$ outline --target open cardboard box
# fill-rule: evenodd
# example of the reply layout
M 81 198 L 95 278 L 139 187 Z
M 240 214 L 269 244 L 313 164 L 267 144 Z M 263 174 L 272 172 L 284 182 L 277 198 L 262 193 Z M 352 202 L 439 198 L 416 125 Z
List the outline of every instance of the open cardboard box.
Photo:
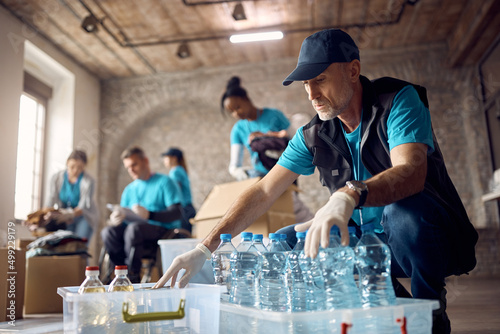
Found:
M 193 237 L 201 239 L 207 236 L 212 229 L 218 222 L 226 212 L 238 196 L 245 190 L 259 181 L 262 178 L 253 178 L 245 180 L 227 183 L 214 186 L 195 216 L 191 221 L 193 225 Z M 245 231 L 261 234 L 265 236 L 281 228 L 295 223 L 295 218 L 293 204 L 292 192 L 296 190 L 296 186 L 292 185 L 279 197 L 267 212 L 260 217 L 250 226 Z

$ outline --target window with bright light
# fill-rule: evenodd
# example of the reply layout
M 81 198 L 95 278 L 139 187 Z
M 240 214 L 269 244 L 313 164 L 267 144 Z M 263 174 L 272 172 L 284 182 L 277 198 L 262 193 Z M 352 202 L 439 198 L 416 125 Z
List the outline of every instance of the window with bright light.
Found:
M 25 93 L 21 97 L 20 104 L 20 108 L 17 155 L 15 197 L 15 215 L 16 219 L 26 219 L 27 215 L 32 212 L 37 210 L 41 207 L 43 152 L 43 147 L 46 112 L 46 101 Z

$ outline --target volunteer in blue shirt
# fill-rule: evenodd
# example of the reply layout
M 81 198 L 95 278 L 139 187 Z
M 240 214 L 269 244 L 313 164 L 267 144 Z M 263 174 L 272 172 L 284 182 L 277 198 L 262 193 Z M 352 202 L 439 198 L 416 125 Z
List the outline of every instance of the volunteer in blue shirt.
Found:
M 108 226 L 103 229 L 101 233 L 104 245 L 110 257 L 111 262 L 115 265 L 128 265 L 130 279 L 134 284 L 140 281 L 141 260 L 143 253 L 143 246 L 145 242 L 155 243 L 169 230 L 180 228 L 182 223 L 182 216 L 181 193 L 178 185 L 167 175 L 152 172 L 149 165 L 149 161 L 142 149 L 138 147 L 132 147 L 125 150 L 121 156 L 124 166 L 134 181 L 125 187 L 121 197 L 120 207 L 129 208 L 141 218 L 136 220 L 126 219 L 125 212 L 118 207 L 111 213 Z
M 221 99 L 221 111 L 229 113 L 238 120 L 233 127 L 231 133 L 231 149 L 229 169 L 230 174 L 238 181 L 254 177 L 263 177 L 275 165 L 288 143 L 289 137 L 288 130 L 290 126 L 290 122 L 282 112 L 276 109 L 267 108 L 259 109 L 251 101 L 245 89 L 241 85 L 240 77 L 232 77 L 227 84 L 226 90 Z M 303 222 L 311 219 L 314 215 L 298 196 L 297 192 L 293 192 L 292 195 L 295 218 L 296 222 Z M 243 159 L 244 147 L 250 153 L 252 168 L 243 167 Z
M 191 188 L 187 165 L 183 152 L 178 148 L 173 147 L 162 154 L 163 158 L 164 166 L 169 169 L 169 177 L 179 185 L 182 196 L 182 202 L 184 214 L 184 218 L 183 227 L 191 233 L 191 225 L 188 220 L 196 216 L 196 211 L 192 203 L 192 197 Z
M 89 241 L 99 222 L 99 212 L 94 197 L 95 181 L 85 170 L 87 162 L 87 156 L 85 152 L 81 150 L 74 150 L 68 157 L 66 163 L 66 169 L 60 171 L 53 175 L 50 182 L 50 192 L 45 204 L 46 207 L 55 207 L 59 210 L 47 213 L 45 217 L 47 221 L 54 220 L 59 223 L 66 223 L 66 229 L 73 232 L 76 235 Z
M 361 224 L 368 222 L 377 223 L 380 238 L 387 243 L 392 253 L 391 272 L 395 277 L 410 277 L 412 297 L 439 300 L 440 308 L 433 313 L 433 333 L 450 333 L 450 323 L 445 311 L 446 301 L 445 278 L 451 275 L 459 275 L 471 271 L 475 265 L 475 246 L 478 236 L 468 217 L 460 198 L 446 170 L 443 157 L 432 131 L 426 91 L 423 87 L 389 77 L 371 81 L 360 74 L 361 66 L 358 48 L 350 36 L 339 29 L 329 29 L 315 33 L 304 40 L 300 52 L 297 67 L 282 83 L 286 86 L 295 81 L 301 81 L 317 114 L 307 125 L 299 129 L 276 165 L 261 181 L 240 195 L 207 237 L 191 251 L 177 257 L 156 286 L 161 286 L 182 268 L 189 274 L 182 277 L 179 283 L 184 286 L 217 247 L 222 233 L 237 234 L 244 230 L 274 202 L 300 174 L 311 174 L 317 167 L 321 183 L 330 190 L 331 195 L 327 203 L 317 211 L 312 220 L 285 230 L 290 237 L 296 231 L 308 231 L 304 249 L 306 256 L 316 258 L 319 246 L 328 247 L 330 228 L 334 225 L 340 228 L 343 245 L 348 245 L 349 238 L 348 227 L 351 218 Z
M 240 84 L 241 82 L 239 77 L 232 77 L 227 84 L 226 90 L 221 99 L 221 106 L 222 112 L 227 112 L 233 117 L 238 120 L 232 128 L 230 137 L 231 151 L 229 169 L 230 174 L 236 179 L 240 181 L 248 178 L 263 176 L 268 172 L 270 168 L 266 168 L 258 152 L 252 149 L 251 145 L 254 140 L 264 139 L 272 144 L 277 143 L 283 143 L 281 150 L 272 149 L 274 154 L 278 151 L 277 155 L 274 162 L 275 163 L 286 146 L 288 139 L 288 135 L 287 130 L 290 126 L 290 122 L 282 112 L 276 109 L 268 108 L 258 108 L 253 104 L 246 91 Z M 252 168 L 243 167 L 243 155 L 245 147 L 250 154 Z

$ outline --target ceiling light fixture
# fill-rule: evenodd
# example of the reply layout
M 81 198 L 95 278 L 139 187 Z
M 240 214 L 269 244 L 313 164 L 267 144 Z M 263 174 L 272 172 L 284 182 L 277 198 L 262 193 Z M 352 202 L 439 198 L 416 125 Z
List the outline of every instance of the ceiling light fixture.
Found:
M 187 43 L 183 42 L 184 43 L 181 43 L 179 47 L 177 52 L 177 56 L 182 59 L 190 57 L 190 51 L 188 46 Z
M 229 39 L 231 43 L 237 43 L 252 42 L 259 41 L 278 40 L 283 38 L 283 32 L 279 31 L 271 31 L 273 32 L 252 33 L 231 35 Z
M 98 31 L 98 24 L 100 23 L 98 19 L 93 15 L 87 15 L 83 20 L 81 26 L 85 31 L 89 33 L 93 33 Z
M 232 16 L 233 16 L 234 20 L 238 21 L 241 20 L 246 20 L 247 18 L 245 14 L 244 8 L 242 4 L 240 3 L 239 3 L 235 5 Z

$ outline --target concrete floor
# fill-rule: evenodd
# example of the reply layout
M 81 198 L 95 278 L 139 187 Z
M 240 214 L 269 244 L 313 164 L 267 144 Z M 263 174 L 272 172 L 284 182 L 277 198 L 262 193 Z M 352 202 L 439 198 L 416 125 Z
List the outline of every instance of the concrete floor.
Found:
M 457 334 L 500 334 L 500 276 L 496 277 L 485 277 L 461 276 L 459 277 L 452 277 L 447 280 L 448 314 L 450 318 L 452 327 L 452 333 Z M 9 326 L 7 323 L 0 323 L 0 333 L 27 333 L 31 334 L 44 333 L 63 333 L 62 314 L 54 314 L 50 315 L 44 315 L 30 316 L 26 319 L 16 320 L 16 327 Z M 409 282 L 402 282 L 405 285 Z

